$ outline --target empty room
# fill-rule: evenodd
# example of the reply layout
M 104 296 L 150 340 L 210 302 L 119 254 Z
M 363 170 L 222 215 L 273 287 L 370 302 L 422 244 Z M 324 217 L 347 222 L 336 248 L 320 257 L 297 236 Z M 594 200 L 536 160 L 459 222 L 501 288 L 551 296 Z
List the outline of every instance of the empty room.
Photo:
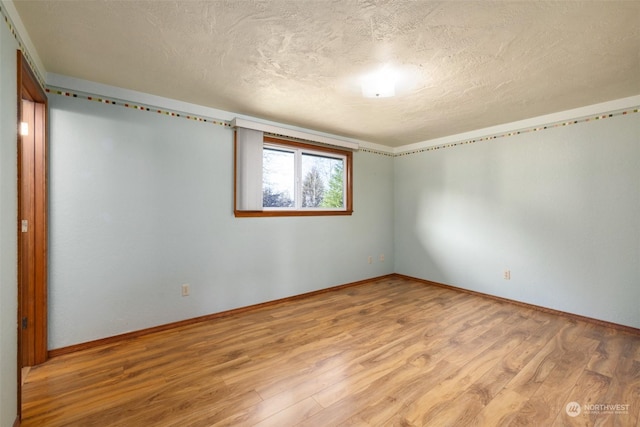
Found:
M 0 427 L 35 426 L 640 426 L 640 1 L 178 0 L 0 0 Z

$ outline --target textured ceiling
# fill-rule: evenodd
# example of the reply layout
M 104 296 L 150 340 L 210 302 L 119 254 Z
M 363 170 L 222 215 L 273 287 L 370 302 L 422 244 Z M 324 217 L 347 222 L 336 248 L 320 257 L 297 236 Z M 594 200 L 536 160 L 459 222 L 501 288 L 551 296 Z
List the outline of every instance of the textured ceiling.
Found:
M 350 0 L 114 1 L 20 0 L 13 1 L 47 71 L 238 113 L 391 146 L 398 146 L 606 101 L 640 94 L 640 1 L 449 1 L 445 2 Z M 358 78 L 386 64 L 396 69 L 405 77 L 395 98 L 366 99 L 361 96 Z

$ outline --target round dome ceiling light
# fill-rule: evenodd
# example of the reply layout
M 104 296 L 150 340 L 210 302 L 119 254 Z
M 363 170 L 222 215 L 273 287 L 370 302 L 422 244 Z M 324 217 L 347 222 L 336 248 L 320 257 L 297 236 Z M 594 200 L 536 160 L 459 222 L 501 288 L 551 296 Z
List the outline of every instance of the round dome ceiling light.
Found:
M 361 77 L 360 82 L 363 96 L 369 98 L 382 98 L 395 96 L 396 85 L 398 77 L 397 73 L 388 66 L 385 66 L 377 71 Z

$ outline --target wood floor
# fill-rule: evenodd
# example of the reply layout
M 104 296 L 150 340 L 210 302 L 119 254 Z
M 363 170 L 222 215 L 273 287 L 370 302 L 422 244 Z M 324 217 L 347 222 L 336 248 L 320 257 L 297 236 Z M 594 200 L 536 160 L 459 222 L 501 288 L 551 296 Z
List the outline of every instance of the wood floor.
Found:
M 23 389 L 23 426 L 333 426 L 630 426 L 638 426 L 640 409 L 640 336 L 588 323 L 401 278 L 390 278 L 298 300 L 58 357 L 30 370 Z M 566 409 L 569 402 L 577 402 L 580 414 L 571 418 Z

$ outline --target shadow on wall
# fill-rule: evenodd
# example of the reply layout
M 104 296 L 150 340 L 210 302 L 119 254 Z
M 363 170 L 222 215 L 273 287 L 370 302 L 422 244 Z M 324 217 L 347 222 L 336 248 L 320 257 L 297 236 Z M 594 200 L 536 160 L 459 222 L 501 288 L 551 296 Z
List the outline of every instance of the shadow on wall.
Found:
M 577 282 L 588 279 L 584 264 L 595 261 L 584 237 L 588 228 L 584 221 L 575 216 L 584 209 L 584 201 L 579 197 L 567 198 L 564 194 L 575 190 L 576 183 L 571 179 L 555 176 L 551 171 L 546 178 L 540 179 L 540 171 L 535 164 L 513 166 L 503 158 L 504 154 L 490 149 L 490 156 L 452 156 L 444 162 L 437 176 L 430 175 L 416 201 L 416 236 L 432 264 L 430 270 L 435 273 L 430 279 L 452 285 L 540 305 L 567 310 L 557 305 L 558 300 L 580 299 Z M 508 269 L 514 273 L 506 284 L 503 274 Z

